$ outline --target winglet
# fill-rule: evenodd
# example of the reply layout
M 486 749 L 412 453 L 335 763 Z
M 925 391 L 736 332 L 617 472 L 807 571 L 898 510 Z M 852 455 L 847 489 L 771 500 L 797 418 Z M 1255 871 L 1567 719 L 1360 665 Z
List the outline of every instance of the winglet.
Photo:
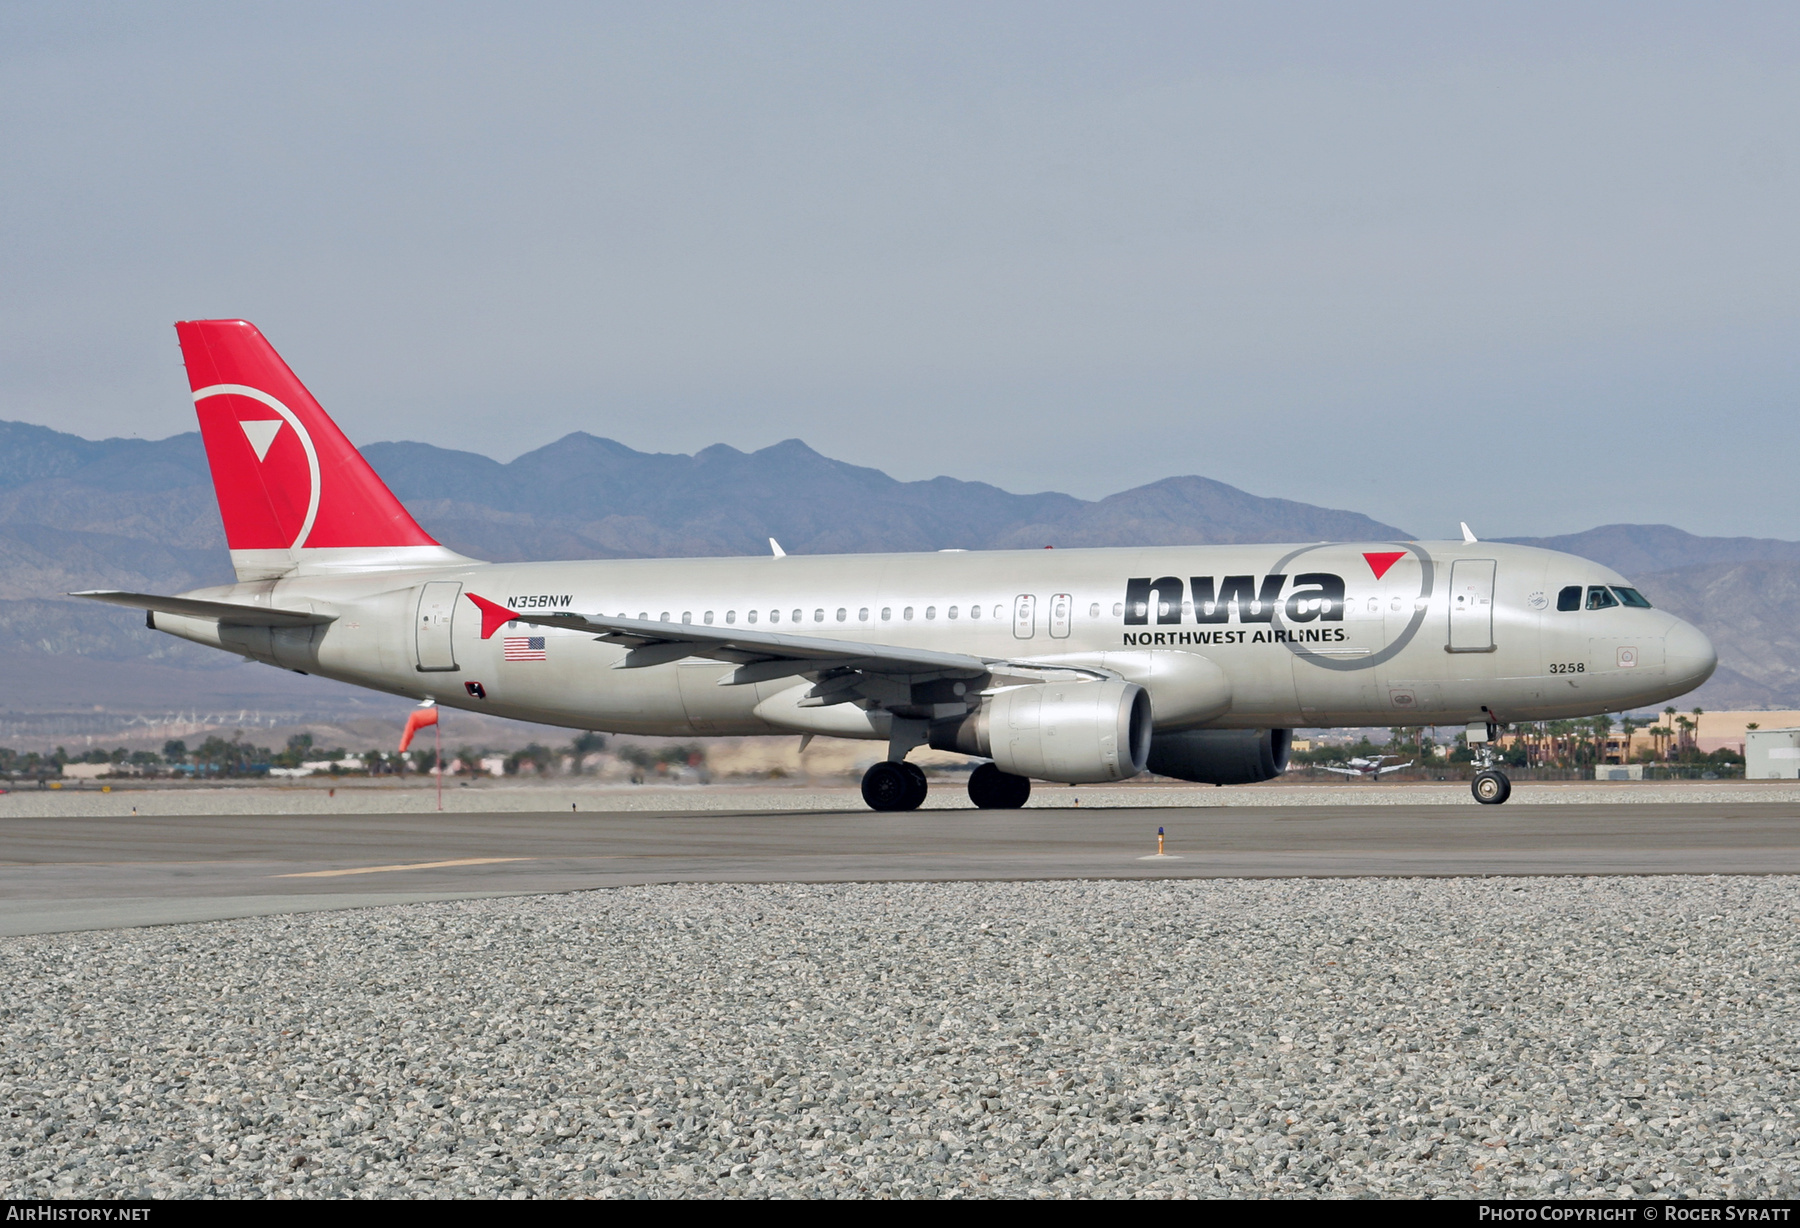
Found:
M 787 557 L 785 550 L 780 545 L 776 539 L 771 536 L 768 540 L 774 558 L 783 558 Z
M 481 639 L 487 640 L 506 623 L 519 617 L 517 611 L 505 606 L 500 605 L 471 592 L 465 594 L 480 610 L 482 617 Z
M 1476 536 L 1469 527 L 1466 522 L 1460 522 L 1460 526 L 1463 536 L 1463 540 L 1465 544 L 1472 544 L 1478 541 Z

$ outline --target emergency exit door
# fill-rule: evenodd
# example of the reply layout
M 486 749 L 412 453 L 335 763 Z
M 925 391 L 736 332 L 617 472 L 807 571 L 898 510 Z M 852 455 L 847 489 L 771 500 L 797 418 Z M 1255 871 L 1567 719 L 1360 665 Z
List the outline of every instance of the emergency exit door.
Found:
M 1449 593 L 1449 627 L 1448 650 L 1452 652 L 1489 652 L 1494 650 L 1493 629 L 1493 612 L 1496 564 L 1495 560 L 1457 560 L 1452 563 Z
M 1016 638 L 1025 639 L 1033 638 L 1035 633 L 1035 605 L 1036 599 L 1034 595 L 1018 595 L 1015 599 L 1013 619 L 1013 633 Z
M 462 588 L 460 582 L 432 582 L 422 585 L 415 621 L 416 651 L 416 667 L 421 672 L 455 671 L 459 668 L 454 657 L 452 636 L 453 622 Z

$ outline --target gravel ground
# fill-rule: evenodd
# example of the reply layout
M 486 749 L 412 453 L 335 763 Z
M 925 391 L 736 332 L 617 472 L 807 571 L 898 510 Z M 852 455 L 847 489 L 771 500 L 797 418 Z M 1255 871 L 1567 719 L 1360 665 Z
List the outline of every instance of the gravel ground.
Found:
M 435 792 L 427 785 L 361 778 L 329 788 L 326 784 L 141 788 L 39 790 L 30 786 L 0 795 L 0 818 L 59 816 L 151 815 L 252 814 L 424 813 L 435 809 Z M 566 811 L 573 805 L 584 811 L 837 810 L 866 810 L 856 786 L 718 784 L 709 786 L 483 785 L 445 789 L 445 811 L 465 813 Z M 1159 784 L 1116 787 L 1036 785 L 1029 807 L 1069 808 L 1078 797 L 1082 808 L 1263 806 L 1476 805 L 1467 784 L 1350 784 L 1268 784 L 1230 788 Z M 1528 782 L 1515 784 L 1511 805 L 1542 804 L 1800 802 L 1800 782 Z M 962 776 L 935 777 L 925 809 L 971 809 Z
M 0 1156 L 0 1196 L 1077 1195 L 1799 1195 L 1800 878 L 1644 878 L 664 886 L 1 940 L 0 1097 L 9 1115 Z

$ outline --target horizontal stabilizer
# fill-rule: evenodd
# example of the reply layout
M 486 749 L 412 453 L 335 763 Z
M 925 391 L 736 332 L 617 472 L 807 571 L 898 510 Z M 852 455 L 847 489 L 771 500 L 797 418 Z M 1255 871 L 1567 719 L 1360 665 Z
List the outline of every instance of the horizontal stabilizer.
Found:
M 213 620 L 229 625 L 284 627 L 328 624 L 337 616 L 224 602 L 107 590 L 71 592 L 71 596 L 155 612 Z

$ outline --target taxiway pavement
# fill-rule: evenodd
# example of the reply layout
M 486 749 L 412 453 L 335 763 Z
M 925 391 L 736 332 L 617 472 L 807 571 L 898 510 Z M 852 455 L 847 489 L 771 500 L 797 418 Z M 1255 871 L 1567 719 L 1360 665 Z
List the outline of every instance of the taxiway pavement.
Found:
M 1458 805 L 1039 808 L 1017 811 L 931 810 L 899 815 L 863 811 L 745 810 L 265 815 L 15 816 L 0 818 L 0 936 L 90 930 L 424 901 L 544 893 L 660 882 L 795 882 L 1396 876 L 1800 873 L 1800 802 L 1744 800 L 1689 803 L 1510 805 L 1491 809 Z M 1166 857 L 1155 857 L 1157 827 L 1167 829 Z

